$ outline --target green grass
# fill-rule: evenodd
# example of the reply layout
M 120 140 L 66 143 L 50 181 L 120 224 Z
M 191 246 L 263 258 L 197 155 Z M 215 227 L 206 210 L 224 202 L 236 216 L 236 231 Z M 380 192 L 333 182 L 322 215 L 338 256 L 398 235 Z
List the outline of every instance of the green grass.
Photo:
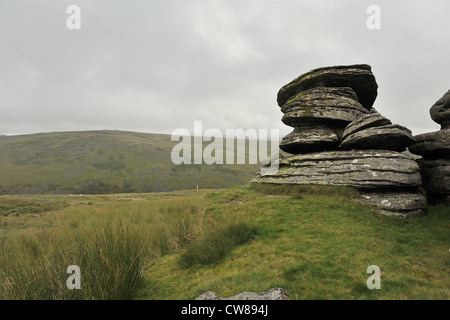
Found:
M 184 254 L 176 253 L 154 260 L 145 275 L 151 288 L 150 294 L 144 297 L 155 299 L 193 299 L 206 291 L 213 291 L 222 296 L 231 296 L 243 291 L 261 292 L 273 287 L 281 287 L 287 290 L 292 299 L 448 299 L 450 283 L 448 273 L 450 263 L 449 250 L 449 218 L 450 208 L 446 206 L 430 207 L 429 216 L 406 219 L 384 216 L 379 214 L 355 200 L 355 192 L 345 188 L 299 187 L 295 192 L 290 188 L 286 189 L 288 196 L 284 195 L 280 187 L 245 186 L 209 195 L 205 201 L 205 211 L 213 215 L 248 215 L 252 226 L 257 229 L 257 237 L 234 249 L 221 262 L 203 266 L 194 266 L 187 268 L 179 263 Z M 370 290 L 365 286 L 369 275 L 365 272 L 370 265 L 377 265 L 381 268 L 382 290 Z
M 92 205 L 81 205 L 75 204 L 58 211 L 48 211 L 38 216 L 31 214 L 0 217 L 0 299 L 132 299 L 143 286 L 144 282 L 142 273 L 144 264 L 157 257 L 179 249 L 189 242 L 190 230 L 199 219 L 201 214 L 201 195 L 193 192 L 185 193 L 178 192 L 173 194 L 149 195 L 135 195 L 135 199 L 125 195 L 115 195 L 120 201 L 103 202 L 104 196 L 91 196 Z M 81 290 L 69 290 L 66 286 L 67 275 L 66 270 L 69 265 L 78 265 L 81 269 Z
M 124 226 L 119 220 L 112 223 L 107 221 L 97 221 L 94 226 L 80 228 L 80 230 L 63 235 L 46 232 L 41 232 L 31 235 L 22 235 L 14 245 L 2 245 L 2 264 L 1 271 L 3 290 L 1 290 L 3 298 L 12 299 L 132 299 L 136 291 L 141 287 L 143 280 L 140 274 L 143 262 L 142 258 L 144 245 L 136 227 Z M 76 265 L 81 267 L 82 290 L 68 290 L 65 281 L 69 275 L 65 272 L 70 265 Z M 47 242 L 48 237 L 53 241 Z
M 223 216 L 209 216 L 203 219 L 198 232 L 194 236 L 193 243 L 183 250 L 180 256 L 180 265 L 185 267 L 211 265 L 220 263 L 232 251 L 234 247 L 247 243 L 253 239 L 257 234 L 257 228 L 250 222 L 246 216 L 234 214 Z
M 171 142 L 171 135 L 103 130 L 105 131 L 61 132 L 11 136 L 0 136 L 0 194 L 99 194 L 156 192 L 193 189 L 198 185 L 200 189 L 221 188 L 244 184 L 250 181 L 259 168 L 259 164 L 237 165 L 205 165 L 174 165 L 171 160 L 171 151 L 178 142 Z M 248 149 L 245 154 L 248 158 Z
M 0 216 L 0 299 L 193 299 L 206 291 L 213 291 L 222 296 L 231 296 L 244 291 L 262 292 L 274 287 L 283 287 L 293 299 L 449 299 L 450 235 L 450 206 L 430 206 L 428 215 L 406 219 L 381 215 L 359 202 L 357 192 L 350 188 L 303 186 L 296 187 L 253 185 L 245 185 L 224 190 L 203 192 L 183 191 L 170 193 L 84 196 L 78 197 L 49 195 L 41 196 L 42 202 L 52 204 L 39 213 L 26 212 Z M 79 264 L 82 272 L 82 291 L 70 291 L 65 286 L 67 265 Z M 7 201 L 10 210 L 39 205 L 39 196 L 0 197 L 0 206 Z M 381 270 L 381 290 L 370 290 L 366 287 L 367 267 L 377 264 Z

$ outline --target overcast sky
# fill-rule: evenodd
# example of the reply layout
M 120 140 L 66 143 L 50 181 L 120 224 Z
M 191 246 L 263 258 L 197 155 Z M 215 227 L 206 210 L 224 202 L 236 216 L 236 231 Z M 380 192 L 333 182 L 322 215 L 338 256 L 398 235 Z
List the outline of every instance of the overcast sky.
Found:
M 178 128 L 192 129 L 194 120 L 202 120 L 204 128 L 280 129 L 281 137 L 293 130 L 281 122 L 282 114 L 276 102 L 276 94 L 281 87 L 301 74 L 318 67 L 362 63 L 370 64 L 379 86 L 375 108 L 393 122 L 409 127 L 415 134 L 438 130 L 439 126 L 430 119 L 429 109 L 450 87 L 450 0 L 418 1 L 382 1 L 340 0 L 336 1 L 268 0 L 84 0 L 27 0 L 0 0 L 0 134 L 19 134 L 40 132 L 107 129 L 162 133 L 169 133 Z M 381 30 L 370 30 L 366 27 L 367 7 L 373 3 L 381 8 Z M 81 30 L 70 30 L 66 27 L 67 7 L 76 3 L 81 9 Z

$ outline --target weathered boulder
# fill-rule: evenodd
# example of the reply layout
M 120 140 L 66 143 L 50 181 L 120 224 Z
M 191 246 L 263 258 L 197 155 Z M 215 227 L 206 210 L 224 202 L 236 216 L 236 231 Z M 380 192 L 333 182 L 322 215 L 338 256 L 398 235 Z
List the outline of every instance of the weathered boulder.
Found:
M 444 129 L 450 129 L 450 90 L 448 90 L 444 95 L 443 97 L 442 97 L 431 107 L 430 112 L 431 117 L 436 123 L 441 124 L 443 130 Z
M 416 142 L 409 147 L 409 151 L 415 154 L 421 155 L 425 157 L 436 158 L 443 158 L 447 157 L 450 158 L 450 129 L 442 129 L 442 130 L 435 132 L 428 133 L 417 135 L 415 137 Z
M 420 191 L 399 191 L 395 192 L 391 191 L 386 191 L 384 192 L 364 192 L 361 194 L 363 202 L 375 207 L 383 213 L 389 215 L 394 215 L 407 218 L 414 215 L 427 214 L 427 204 L 426 197 Z
M 284 137 L 283 138 L 280 144 L 280 149 L 286 152 L 294 154 L 300 154 L 323 151 L 330 150 L 338 150 L 340 142 L 340 135 L 341 129 L 323 125 L 310 125 L 306 126 L 296 127 L 292 132 Z
M 416 160 L 420 167 L 423 183 L 424 188 L 431 194 L 450 195 L 450 158 L 446 159 L 436 159 L 432 160 L 428 159 L 422 159 Z
M 421 170 L 421 174 L 424 188 L 427 192 L 428 200 L 432 203 L 450 203 L 450 89 L 431 107 L 430 114 L 433 120 L 441 125 L 441 131 L 420 134 L 415 136 L 416 142 L 409 147 L 409 151 L 422 156 L 423 158 L 417 160 Z
M 286 85 L 282 87 L 278 93 L 277 100 L 279 106 L 281 107 L 294 96 L 303 91 L 316 87 L 351 87 L 355 92 L 361 105 L 368 110 L 372 107 L 377 95 L 377 90 L 378 86 L 374 76 L 371 71 L 371 66 L 364 64 L 359 65 L 337 66 L 328 67 L 315 69 L 306 73 L 301 75 Z
M 294 127 L 293 131 L 282 139 L 279 149 L 295 155 L 278 161 L 279 166 L 269 173 L 266 167 L 251 181 L 255 183 L 284 184 L 351 186 L 365 193 L 363 201 L 372 205 L 387 214 L 405 217 L 426 213 L 426 198 L 418 190 L 422 183 L 422 179 L 419 166 L 412 157 L 399 153 L 415 142 L 410 130 L 402 126 L 394 124 L 375 110 L 373 104 L 376 98 L 378 85 L 369 65 L 361 65 L 335 66 L 315 69 L 299 76 L 278 91 L 277 101 L 283 113 L 282 123 Z
M 213 292 L 209 291 L 204 293 L 194 300 L 289 300 L 288 296 L 284 289 L 280 288 L 272 288 L 267 291 L 262 293 L 248 292 L 243 292 L 231 297 L 223 298 Z
M 344 186 L 350 186 L 362 189 L 377 189 L 408 188 L 420 187 L 422 181 L 418 164 L 410 157 L 404 154 L 392 151 L 380 150 L 353 150 L 351 151 L 341 151 L 321 152 L 302 155 L 295 155 L 291 157 L 280 160 L 278 172 L 272 175 L 263 175 L 257 174 L 252 181 L 256 183 L 291 184 L 299 184 L 306 185 L 310 184 Z
M 342 139 L 344 139 L 348 136 L 362 130 L 372 127 L 378 127 L 392 124 L 390 120 L 382 116 L 382 115 L 375 111 L 370 113 L 361 115 L 359 118 L 347 125 L 342 135 Z
M 396 124 L 387 125 L 378 127 L 372 127 L 361 130 L 347 136 L 340 145 L 340 148 L 345 150 L 356 149 L 376 149 L 383 150 L 404 151 L 409 146 L 415 142 L 410 130 L 405 127 Z
M 362 115 L 370 112 L 358 102 L 356 94 L 351 88 L 343 87 L 332 88 L 322 87 L 316 87 L 299 93 L 293 97 L 282 106 L 281 110 L 284 114 L 281 122 L 293 127 L 310 124 L 318 124 L 343 122 L 342 126 L 345 127 L 348 123 L 353 121 Z

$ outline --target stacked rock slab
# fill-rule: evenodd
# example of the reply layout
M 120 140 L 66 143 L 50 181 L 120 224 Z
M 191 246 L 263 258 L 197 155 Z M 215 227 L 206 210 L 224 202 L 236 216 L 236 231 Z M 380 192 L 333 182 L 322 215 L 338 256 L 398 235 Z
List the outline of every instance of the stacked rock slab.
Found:
M 399 151 L 405 151 L 407 147 L 415 141 L 410 130 L 397 124 L 392 124 L 391 121 L 382 116 L 378 112 L 374 111 L 371 114 L 363 115 L 355 121 L 349 124 L 345 129 L 343 133 L 340 148 L 345 150 L 358 149 L 375 149 Z
M 417 160 L 420 167 L 423 181 L 423 185 L 428 194 L 430 201 L 434 203 L 445 202 L 450 203 L 450 90 L 430 108 L 431 118 L 436 122 L 442 126 L 440 131 L 422 134 L 415 136 L 416 142 L 409 149 L 411 152 L 422 156 L 422 159 Z
M 418 191 L 421 184 L 420 168 L 413 158 L 399 152 L 404 150 L 415 141 L 409 129 L 395 124 L 381 115 L 372 107 L 377 95 L 377 83 L 369 65 L 350 65 L 319 68 L 302 75 L 280 89 L 277 100 L 283 114 L 282 122 L 294 128 L 292 132 L 282 139 L 280 146 L 281 150 L 294 155 L 280 160 L 279 169 L 276 173 L 268 175 L 257 174 L 252 181 L 256 183 L 351 186 L 361 191 L 362 200 L 378 208 L 384 213 L 407 217 L 413 215 L 426 213 L 426 198 Z
M 282 122 L 294 128 L 293 132 L 283 138 L 280 147 L 285 152 L 297 154 L 331 150 L 338 150 L 342 133 L 347 125 L 362 115 L 369 113 L 377 95 L 377 85 L 369 65 L 353 65 L 351 66 L 339 66 L 315 69 L 299 77 L 280 89 L 277 100 L 283 114 Z

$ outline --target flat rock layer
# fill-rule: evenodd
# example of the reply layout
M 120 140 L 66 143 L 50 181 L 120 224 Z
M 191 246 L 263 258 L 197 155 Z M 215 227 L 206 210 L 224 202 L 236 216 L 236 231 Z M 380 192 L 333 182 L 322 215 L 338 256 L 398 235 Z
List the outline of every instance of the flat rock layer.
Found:
M 314 125 L 310 126 L 295 127 L 294 131 L 284 137 L 283 138 L 279 146 L 281 150 L 293 154 L 300 154 L 330 150 L 338 150 L 340 140 L 338 132 L 343 130 L 335 129 L 322 125 Z
M 427 203 L 426 198 L 422 193 L 415 191 L 407 192 L 403 191 L 394 192 L 390 191 L 388 192 L 365 192 L 361 194 L 362 198 L 362 202 L 366 203 L 375 207 L 383 213 L 389 215 L 394 215 L 406 218 L 415 215 L 427 214 Z
M 416 142 L 409 147 L 409 151 L 415 154 L 421 155 L 425 157 L 440 158 L 450 158 L 450 129 L 443 129 L 437 132 L 433 132 L 417 135 L 415 137 Z
M 342 138 L 344 139 L 348 136 L 362 130 L 373 127 L 378 127 L 392 124 L 390 120 L 384 117 L 377 112 L 371 112 L 373 113 L 365 114 L 361 115 L 358 119 L 348 124 L 343 133 Z
M 416 161 L 420 166 L 424 188 L 429 192 L 442 195 L 450 195 L 450 158 L 448 159 L 436 159 L 438 160 L 420 159 Z
M 243 292 L 231 297 L 221 297 L 213 292 L 209 291 L 204 293 L 194 300 L 289 300 L 289 297 L 285 290 L 281 288 L 273 288 L 261 293 L 251 292 Z
M 288 102 L 282 106 L 281 110 L 284 114 L 282 122 L 292 127 L 316 123 L 322 123 L 344 122 L 343 127 L 355 120 L 363 114 L 370 112 L 357 101 L 356 93 L 350 88 L 333 88 L 319 87 L 304 91 L 291 98 Z
M 450 129 L 450 90 L 449 90 L 431 107 L 430 112 L 431 118 L 437 123 L 441 124 L 443 130 L 444 129 Z
M 281 88 L 277 96 L 278 105 L 281 107 L 296 94 L 314 87 L 349 87 L 353 89 L 357 95 L 358 99 L 362 106 L 368 110 L 371 108 L 376 98 L 378 85 L 369 65 L 359 64 L 360 65 L 336 66 L 315 69 L 300 76 Z
M 340 148 L 345 150 L 356 149 L 378 149 L 383 150 L 404 151 L 409 146 L 415 142 L 410 130 L 400 125 L 393 124 L 384 126 L 367 128 L 356 132 L 347 136 L 340 145 Z
M 298 184 L 307 185 L 311 184 L 345 186 L 352 186 L 360 189 L 403 188 L 419 187 L 422 181 L 418 164 L 410 157 L 400 153 L 392 151 L 378 150 L 354 150 L 350 151 L 341 151 L 321 152 L 302 155 L 295 155 L 291 157 L 280 160 L 278 172 L 271 175 L 263 175 L 257 174 L 252 181 L 258 183 L 289 184 Z

